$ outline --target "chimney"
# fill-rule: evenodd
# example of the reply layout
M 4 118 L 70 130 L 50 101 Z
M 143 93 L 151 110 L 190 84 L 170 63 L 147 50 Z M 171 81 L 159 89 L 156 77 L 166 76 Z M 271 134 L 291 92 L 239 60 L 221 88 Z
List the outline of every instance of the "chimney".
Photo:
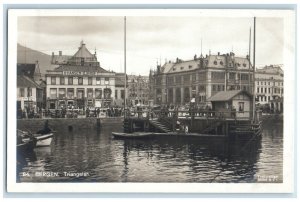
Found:
M 54 57 L 54 52 L 52 52 L 52 57 Z
M 246 58 L 247 59 L 249 59 L 249 55 L 247 53 Z
M 62 56 L 62 51 L 59 51 L 59 56 Z
M 197 59 L 197 55 L 195 53 L 194 58 L 195 61 Z
M 177 56 L 176 61 L 177 64 L 179 62 L 179 58 Z
M 218 56 L 220 56 L 220 52 L 218 52 Z

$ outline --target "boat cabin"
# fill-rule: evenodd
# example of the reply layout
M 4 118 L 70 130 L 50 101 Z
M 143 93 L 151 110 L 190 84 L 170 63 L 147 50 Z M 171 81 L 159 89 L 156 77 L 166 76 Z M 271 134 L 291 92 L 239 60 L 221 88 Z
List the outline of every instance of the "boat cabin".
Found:
M 216 116 L 221 116 L 226 118 L 245 119 L 249 119 L 251 118 L 252 102 L 253 104 L 252 97 L 252 93 L 251 95 L 248 91 L 240 90 L 234 90 L 230 91 L 222 91 L 217 93 L 209 98 L 208 101 L 210 101 L 212 105 L 212 111 L 214 111 Z

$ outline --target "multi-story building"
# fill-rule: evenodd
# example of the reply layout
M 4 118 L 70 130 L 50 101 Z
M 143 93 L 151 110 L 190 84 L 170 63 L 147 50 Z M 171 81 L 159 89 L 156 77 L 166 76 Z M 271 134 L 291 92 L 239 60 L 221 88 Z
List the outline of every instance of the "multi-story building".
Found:
M 120 107 L 124 107 L 125 95 L 125 73 L 116 73 L 115 76 L 115 92 L 114 105 Z M 126 95 L 127 93 L 128 85 L 127 83 L 126 88 Z
M 199 104 L 208 104 L 207 99 L 220 91 L 231 90 L 237 90 L 242 89 L 251 92 L 253 91 L 253 69 L 248 56 L 244 57 L 238 57 L 232 52 L 228 54 L 206 55 L 206 57 L 202 56 L 198 57 L 195 55 L 193 60 L 184 61 L 177 58 L 175 63 L 170 61 L 162 66 L 158 66 L 156 71 L 150 71 L 150 88 L 153 92 L 149 94 L 153 96 L 154 104 L 180 104 L 180 105 L 188 103 L 193 99 Z
M 138 75 L 140 76 L 132 75 L 128 75 L 128 96 L 129 104 L 130 106 L 141 105 L 148 105 L 149 95 L 149 78 L 148 76 L 144 76 Z
M 63 107 L 72 106 L 76 108 L 83 109 L 87 107 L 100 107 L 109 106 L 113 103 L 115 95 L 115 73 L 103 69 L 97 59 L 96 54 L 93 54 L 87 49 L 85 44 L 81 42 L 79 49 L 72 57 L 64 57 L 68 61 L 58 61 L 54 59 L 54 63 L 59 65 L 53 70 L 48 70 L 46 74 L 47 92 L 47 109 L 55 109 Z
M 263 105 L 268 104 L 272 110 L 278 111 L 282 111 L 283 109 L 283 90 L 284 92 L 283 83 L 284 74 L 280 65 L 271 65 L 258 69 L 256 69 L 255 76 L 255 84 L 256 100 L 259 104 Z
M 39 68 L 38 62 L 35 64 L 17 64 L 17 110 L 18 114 L 17 115 L 19 118 L 22 117 L 22 112 L 26 112 L 26 117 L 30 111 L 35 113 L 39 112 L 39 110 L 43 108 L 44 100 L 44 94 L 43 81 L 41 80 L 41 76 Z

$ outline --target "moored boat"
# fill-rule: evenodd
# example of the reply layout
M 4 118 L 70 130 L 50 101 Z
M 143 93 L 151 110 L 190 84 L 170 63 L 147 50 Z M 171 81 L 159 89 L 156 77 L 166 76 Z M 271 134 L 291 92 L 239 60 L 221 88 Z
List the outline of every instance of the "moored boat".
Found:
M 50 133 L 48 134 L 36 136 L 37 142 L 36 147 L 50 146 L 52 141 L 53 137 L 54 134 L 52 133 Z
M 27 133 L 23 131 L 17 130 L 17 150 L 18 152 L 33 151 L 33 150 L 36 146 L 37 140 L 34 136 L 30 135 Z

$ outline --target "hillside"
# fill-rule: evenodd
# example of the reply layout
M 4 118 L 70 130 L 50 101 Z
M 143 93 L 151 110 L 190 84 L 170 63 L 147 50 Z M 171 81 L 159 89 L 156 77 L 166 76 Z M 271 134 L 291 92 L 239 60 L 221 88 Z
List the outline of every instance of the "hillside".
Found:
M 19 44 L 18 43 L 17 49 L 18 53 L 17 54 L 17 63 L 34 63 L 37 61 L 39 62 L 39 66 L 42 77 L 46 72 L 46 70 L 50 70 L 54 67 L 51 68 L 51 56 L 47 54 L 34 50 L 29 48 L 25 48 L 25 47 Z M 26 61 L 25 59 L 26 56 Z

